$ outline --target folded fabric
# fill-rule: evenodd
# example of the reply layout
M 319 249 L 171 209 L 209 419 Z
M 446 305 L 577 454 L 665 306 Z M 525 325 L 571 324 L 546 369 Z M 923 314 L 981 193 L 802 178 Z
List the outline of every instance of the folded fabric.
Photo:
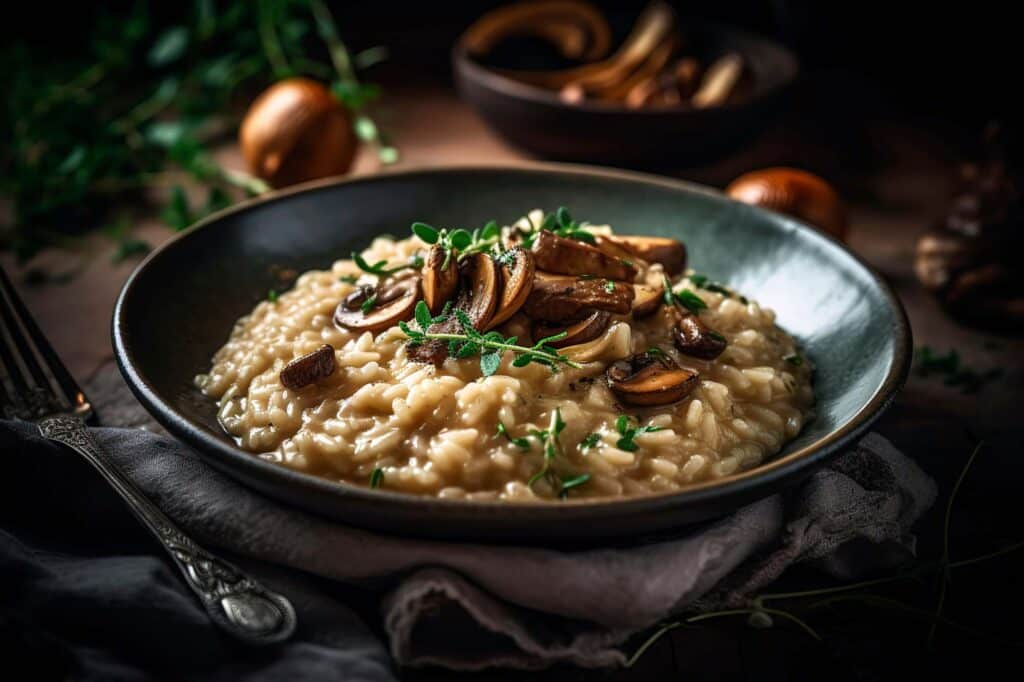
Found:
M 849 578 L 907 558 L 915 551 L 911 525 L 934 502 L 936 488 L 930 477 L 878 435 L 870 435 L 788 494 L 764 499 L 679 538 L 636 547 L 565 552 L 548 549 L 439 542 L 390 537 L 339 524 L 269 500 L 208 467 L 194 452 L 173 439 L 139 429 L 96 428 L 95 437 L 151 498 L 200 542 L 234 556 L 296 570 L 287 578 L 294 586 L 304 574 L 385 593 L 380 605 L 392 655 L 400 665 L 435 664 L 463 670 L 497 666 L 540 668 L 560 661 L 588 667 L 615 666 L 626 660 L 621 645 L 635 633 L 683 610 L 739 604 L 796 562 L 813 561 L 831 574 Z M 4 485 L 4 573 L 19 572 L 19 580 L 3 582 L 16 604 L 52 603 L 55 594 L 72 595 L 78 610 L 108 609 L 116 591 L 122 628 L 153 629 L 156 638 L 164 625 L 155 613 L 172 614 L 177 639 L 215 638 L 202 612 L 173 573 L 149 558 L 140 567 L 110 563 L 109 546 L 141 532 L 124 518 L 113 495 L 69 452 L 36 436 L 30 425 L 0 423 L 0 440 L 8 460 L 16 462 Z M 283 677 L 322 663 L 324 670 L 363 670 L 355 679 L 388 679 L 390 673 L 362 625 L 343 606 L 325 597 L 341 620 L 319 617 L 320 634 L 313 645 L 301 635 L 290 647 L 306 647 L 301 657 L 289 658 L 289 646 L 265 662 Z M 71 563 L 32 564 L 32 553 L 55 551 L 38 538 L 60 531 L 57 551 L 76 555 Z M 124 593 L 119 584 L 126 572 L 137 579 L 134 592 Z M 303 601 L 317 601 L 317 591 L 307 586 Z M 39 512 L 41 528 L 25 519 Z M 256 667 L 235 673 L 259 675 Z M 159 589 L 149 590 L 142 573 Z M 109 549 L 100 553 L 90 542 Z

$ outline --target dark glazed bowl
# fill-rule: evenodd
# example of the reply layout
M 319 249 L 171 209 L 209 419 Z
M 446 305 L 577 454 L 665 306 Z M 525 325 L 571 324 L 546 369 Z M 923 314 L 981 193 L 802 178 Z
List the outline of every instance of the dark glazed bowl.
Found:
M 203 221 L 150 254 L 124 285 L 113 315 L 113 340 L 120 368 L 138 398 L 168 430 L 196 448 L 207 462 L 267 495 L 346 522 L 397 534 L 466 539 L 539 543 L 635 540 L 719 515 L 775 492 L 807 475 L 861 435 L 892 400 L 906 376 L 912 339 L 903 310 L 889 287 L 842 245 L 790 219 L 730 200 L 714 191 L 677 181 L 634 173 L 554 165 L 520 168 L 456 168 L 402 172 L 310 185 L 231 208 Z M 781 454 L 760 468 L 722 480 L 703 483 L 674 494 L 621 500 L 520 504 L 435 499 L 327 481 L 271 464 L 239 449 L 217 424 L 216 405 L 193 387 L 193 376 L 208 370 L 213 353 L 226 341 L 235 321 L 280 284 L 275 272 L 324 268 L 381 233 L 404 234 L 412 221 L 423 219 L 439 225 L 480 225 L 493 218 L 509 223 L 530 208 L 568 205 L 578 218 L 610 223 L 622 232 L 677 236 L 688 244 L 692 266 L 776 309 L 779 324 L 795 335 L 816 367 L 817 416 Z
M 703 110 L 679 107 L 632 110 L 616 103 L 588 102 L 576 105 L 566 104 L 553 91 L 516 81 L 493 71 L 470 57 L 458 43 L 453 51 L 452 58 L 456 84 L 461 97 L 472 105 L 487 123 L 510 142 L 546 159 L 685 167 L 712 160 L 738 148 L 752 140 L 778 112 L 786 90 L 798 76 L 797 58 L 782 45 L 737 29 L 705 23 L 687 22 L 689 42 L 698 46 L 698 54 L 706 60 L 731 51 L 741 54 L 754 75 L 752 89 L 741 101 Z

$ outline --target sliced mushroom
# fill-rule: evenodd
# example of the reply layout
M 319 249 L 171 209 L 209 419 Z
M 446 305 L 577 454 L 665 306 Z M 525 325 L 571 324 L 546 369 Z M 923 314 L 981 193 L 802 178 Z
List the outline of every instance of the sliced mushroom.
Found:
M 535 261 L 533 255 L 528 251 L 520 247 L 516 247 L 506 252 L 502 257 L 501 272 L 502 289 L 500 300 L 495 313 L 486 328 L 493 328 L 503 323 L 513 315 L 523 306 L 532 290 L 535 272 Z
M 611 319 L 611 314 L 605 311 L 595 311 L 591 315 L 576 323 L 566 326 L 549 325 L 541 323 L 535 325 L 533 331 L 533 337 L 535 341 L 565 332 L 567 336 L 558 340 L 546 343 L 555 348 L 563 348 L 592 341 L 602 335 L 608 327 Z
M 501 289 L 501 273 L 497 265 L 489 255 L 482 253 L 475 253 L 464 258 L 459 264 L 460 276 L 459 289 L 456 295 L 453 309 L 463 311 L 477 330 L 484 330 L 491 321 L 497 308 Z M 440 364 L 447 356 L 447 344 L 437 340 L 433 340 L 410 348 L 409 357 L 416 361 Z M 461 333 L 461 323 L 453 314 L 446 321 L 431 326 L 429 331 L 436 333 Z
M 335 349 L 329 344 L 325 344 L 314 351 L 291 361 L 281 370 L 279 377 L 282 384 L 290 390 L 297 391 L 329 376 L 335 371 L 336 367 Z
M 679 351 L 689 356 L 707 360 L 711 360 L 717 357 L 725 350 L 727 342 L 724 336 L 706 326 L 697 315 L 687 310 L 683 310 L 677 323 L 673 330 L 675 345 Z
M 422 271 L 423 298 L 432 314 L 436 315 L 440 313 L 446 301 L 450 300 L 455 293 L 458 285 L 459 274 L 456 256 L 447 251 L 440 245 L 434 245 L 429 252 Z
M 633 285 L 605 279 L 578 277 L 537 272 L 534 279 L 533 287 L 523 307 L 524 312 L 532 319 L 558 323 L 578 321 L 594 309 L 620 314 L 629 313 L 634 296 Z
M 634 318 L 642 318 L 650 315 L 654 313 L 662 303 L 664 296 L 664 284 L 659 284 L 655 286 L 644 284 L 633 284 L 635 294 L 632 306 L 632 311 Z
M 700 378 L 698 371 L 677 367 L 679 366 L 662 352 L 657 354 L 647 352 L 614 362 L 605 372 L 609 387 L 618 400 L 626 405 L 643 407 L 666 405 L 684 399 L 698 386 Z
M 408 277 L 386 280 L 370 291 L 361 287 L 345 298 L 338 306 L 335 312 L 334 321 L 336 325 L 354 331 L 369 331 L 375 334 L 412 317 L 416 303 L 420 296 L 420 278 Z M 374 296 L 372 307 L 364 312 L 363 307 Z
M 610 256 L 595 247 L 576 240 L 560 237 L 546 230 L 541 230 L 533 242 L 532 251 L 535 257 L 537 270 L 569 275 L 586 275 L 630 282 L 634 280 L 637 274 L 637 268 L 625 259 Z
M 608 235 L 596 235 L 595 237 L 597 248 L 608 255 L 615 258 L 626 261 L 631 263 L 639 269 L 646 269 L 649 264 L 637 254 L 637 252 L 629 248 L 616 237 Z
M 682 272 L 686 266 L 687 254 L 685 245 L 679 240 L 662 237 L 617 235 L 604 237 L 603 239 L 617 244 L 645 261 L 661 264 L 668 275 L 675 275 Z

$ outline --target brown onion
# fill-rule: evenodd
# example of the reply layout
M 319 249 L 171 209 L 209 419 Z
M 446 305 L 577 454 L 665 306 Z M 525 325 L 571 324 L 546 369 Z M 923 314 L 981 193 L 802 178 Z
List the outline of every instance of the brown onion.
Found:
M 322 84 L 305 78 L 290 78 L 276 83 L 263 92 L 251 105 L 241 125 L 239 136 L 242 153 L 251 171 L 275 187 L 281 187 L 309 180 L 343 174 L 350 169 L 356 151 L 357 143 L 348 111 Z
M 726 190 L 727 195 L 742 202 L 759 206 L 787 214 L 810 223 L 824 232 L 842 241 L 845 237 L 848 227 L 845 208 L 837 192 L 821 178 L 805 171 L 791 168 L 778 167 L 755 171 L 742 175 L 731 183 Z

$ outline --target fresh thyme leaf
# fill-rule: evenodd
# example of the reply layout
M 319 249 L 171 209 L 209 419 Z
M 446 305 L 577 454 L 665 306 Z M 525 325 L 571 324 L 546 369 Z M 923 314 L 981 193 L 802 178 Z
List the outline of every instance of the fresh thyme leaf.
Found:
M 382 468 L 378 467 L 375 467 L 371 474 L 370 478 L 369 483 L 371 489 L 375 489 L 379 488 L 382 482 L 384 473 Z
M 570 490 L 583 485 L 591 479 L 591 473 L 585 473 L 569 479 L 562 480 L 560 485 L 559 496 L 564 499 L 568 496 Z
M 708 329 L 707 333 L 709 337 L 721 343 L 726 343 L 727 339 L 721 334 L 713 330 Z
M 697 287 L 702 287 L 706 284 L 708 280 L 708 276 L 698 274 L 694 274 L 689 277 L 690 281 Z
M 606 292 L 610 293 L 614 293 L 615 289 L 615 283 L 610 280 L 606 280 L 604 284 L 604 288 Z
M 639 445 L 633 441 L 636 437 L 645 433 L 652 433 L 658 431 L 663 430 L 663 427 L 651 426 L 639 426 L 635 428 L 630 426 L 630 418 L 626 415 L 620 415 L 617 419 L 615 425 L 617 431 L 621 436 L 616 443 L 616 447 L 622 450 L 630 452 L 634 452 L 639 449 Z
M 694 313 L 698 313 L 707 308 L 707 304 L 698 296 L 689 289 L 685 289 L 674 293 L 675 298 L 687 309 Z
M 351 252 L 351 258 L 360 269 L 367 273 L 383 277 L 399 272 L 406 269 L 417 269 L 422 267 L 423 263 L 422 257 L 417 254 L 411 257 L 408 263 L 391 267 L 387 267 L 388 263 L 385 259 L 372 264 L 368 263 L 362 255 L 356 252 Z
M 411 228 L 413 233 L 423 241 L 429 244 L 433 244 L 437 243 L 439 236 L 438 230 L 428 224 L 421 222 L 414 222 Z
M 649 348 L 645 351 L 647 355 L 657 358 L 663 358 L 667 355 L 660 347 L 654 346 Z
M 500 233 L 500 229 L 497 221 L 492 220 L 486 223 L 481 232 L 481 236 L 482 240 L 492 240 L 498 237 Z
M 632 260 L 623 258 L 619 260 L 623 266 L 627 267 L 632 267 L 634 266 L 634 262 Z
M 582 440 L 579 446 L 581 450 L 584 450 L 592 448 L 596 446 L 600 439 L 600 435 L 596 433 L 590 433 Z
M 350 284 L 355 284 L 358 280 L 358 276 L 351 274 L 346 274 L 339 277 L 339 281 Z
M 415 319 L 418 325 L 422 331 L 426 331 L 428 327 L 432 324 L 432 319 L 431 314 L 427 305 L 422 299 L 416 305 L 414 313 Z
M 503 423 L 499 419 L 497 426 L 497 430 L 496 435 L 506 438 L 511 443 L 517 446 L 522 450 L 526 451 L 530 450 L 529 440 L 526 438 L 513 438 L 509 433 Z
M 278 292 L 274 289 L 269 289 L 267 296 L 267 300 L 272 303 L 277 303 L 279 296 Z
M 584 274 L 578 275 L 577 279 L 581 281 L 587 281 L 597 279 L 596 275 L 587 273 L 589 274 Z
M 366 299 L 360 306 L 360 308 L 363 314 L 366 315 L 375 307 L 378 298 L 378 294 L 373 294 Z
M 672 306 L 673 304 L 673 297 L 672 286 L 670 281 L 667 276 L 663 276 L 663 300 L 665 305 Z
M 451 245 L 460 250 L 464 250 L 474 242 L 473 237 L 471 233 L 464 229 L 459 228 L 452 231 L 449 236 Z
M 803 365 L 803 358 L 797 353 L 793 353 L 783 357 L 783 360 L 792 365 L 798 367 Z

